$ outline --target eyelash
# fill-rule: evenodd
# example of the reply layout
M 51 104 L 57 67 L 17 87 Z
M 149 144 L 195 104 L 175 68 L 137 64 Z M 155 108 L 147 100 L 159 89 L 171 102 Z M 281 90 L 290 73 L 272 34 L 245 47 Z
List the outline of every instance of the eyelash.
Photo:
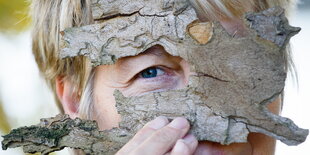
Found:
M 166 74 L 166 71 L 163 69 L 159 67 L 150 67 L 146 69 L 145 69 L 139 73 L 138 72 L 138 76 L 139 78 L 148 79 L 157 78 L 155 77 L 161 76 Z M 156 75 L 151 75 L 151 74 L 155 74 Z
M 157 92 L 164 91 L 176 88 L 179 82 L 179 77 L 175 71 L 176 70 L 167 67 L 161 66 L 153 66 L 145 69 L 136 74 L 135 78 L 132 79 L 132 83 L 131 87 L 134 88 L 136 85 L 139 89 L 138 94 L 142 94 L 152 92 Z M 156 76 L 149 78 L 144 78 L 142 75 L 142 73 L 149 69 L 153 69 L 152 68 L 157 70 L 158 74 Z M 135 95 L 134 93 L 133 96 Z
M 141 82 L 149 82 L 151 83 L 156 82 L 157 84 L 161 84 L 170 83 L 175 80 L 175 73 L 171 70 L 174 70 L 166 67 L 160 66 L 151 66 L 153 67 L 149 67 L 145 69 L 137 74 L 135 80 L 137 80 Z M 146 71 L 147 69 L 151 69 L 149 68 L 154 68 L 159 69 L 161 73 L 155 77 L 150 78 L 146 78 L 142 77 L 142 72 Z

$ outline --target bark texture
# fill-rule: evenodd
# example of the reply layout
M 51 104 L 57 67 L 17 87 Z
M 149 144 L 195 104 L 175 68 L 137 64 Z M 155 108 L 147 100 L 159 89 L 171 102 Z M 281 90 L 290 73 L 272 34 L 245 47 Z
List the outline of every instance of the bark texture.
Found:
M 70 119 L 68 115 L 57 115 L 55 118 L 41 119 L 40 124 L 27 127 L 23 127 L 16 129 L 12 130 L 10 134 L 3 136 L 4 140 L 2 142 L 2 149 L 6 150 L 8 147 L 12 148 L 19 147 L 23 147 L 24 153 L 35 153 L 39 152 L 43 154 L 49 154 L 49 153 L 63 149 L 64 147 L 68 147 L 83 150 L 87 154 L 100 154 L 109 155 L 115 154 L 116 151 L 128 141 L 131 134 L 127 130 L 119 129 L 112 129 L 108 131 L 98 131 L 97 125 L 95 121 L 87 120 L 82 120 L 78 118 L 74 119 Z
M 190 77 L 188 86 L 181 90 L 174 90 L 152 93 L 136 97 L 125 97 L 118 90 L 114 93 L 117 109 L 122 117 L 120 128 L 99 132 L 93 122 L 79 120 L 72 120 L 67 117 L 59 116 L 50 120 L 43 120 L 41 125 L 13 130 L 11 134 L 7 135 L 2 143 L 4 148 L 10 147 L 23 146 L 27 152 L 41 152 L 46 153 L 66 147 L 79 148 L 90 154 L 113 154 L 124 144 L 147 122 L 157 116 L 163 115 L 172 118 L 180 116 L 186 117 L 191 123 L 191 132 L 200 140 L 207 140 L 227 144 L 247 141 L 247 137 L 250 132 L 259 132 L 280 140 L 288 145 L 297 145 L 305 141 L 309 131 L 299 128 L 289 119 L 273 114 L 267 109 L 266 105 L 274 101 L 283 91 L 286 77 L 285 62 L 285 49 L 290 37 L 299 32 L 300 28 L 290 27 L 282 8 L 272 8 L 259 13 L 250 13 L 244 16 L 244 22 L 247 28 L 247 37 L 235 37 L 227 33 L 219 22 L 209 22 L 203 23 L 199 22 L 195 11 L 187 0 L 116 0 L 112 1 L 104 0 L 94 0 L 92 5 L 93 11 L 93 16 L 97 23 L 83 27 L 66 29 L 63 34 L 61 57 L 70 57 L 84 55 L 89 57 L 94 66 L 115 63 L 119 58 L 137 55 L 149 48 L 156 45 L 165 49 L 169 54 L 182 57 L 191 65 L 190 70 L 197 73 Z M 42 137 L 42 133 L 49 133 Z
M 280 140 L 289 145 L 295 145 L 305 140 L 308 130 L 298 128 L 291 120 L 275 115 L 268 111 L 266 105 L 275 100 L 283 91 L 286 77 L 285 62 L 285 48 L 290 38 L 301 30 L 299 28 L 291 27 L 286 19 L 282 8 L 272 8 L 259 13 L 247 13 L 244 18 L 244 23 L 247 28 L 247 35 L 243 37 L 235 37 L 227 33 L 223 27 L 217 22 L 200 23 L 194 9 L 186 0 L 139 1 L 125 1 L 117 0 L 112 2 L 95 0 L 93 14 L 98 23 L 84 27 L 67 29 L 63 35 L 64 42 L 61 57 L 85 55 L 91 59 L 94 65 L 113 64 L 121 57 L 138 55 L 154 45 L 162 46 L 169 54 L 182 57 L 191 65 L 191 71 L 196 72 L 196 76 L 191 76 L 189 86 L 183 90 L 155 93 L 137 97 L 126 98 L 117 93 L 116 97 L 118 110 L 122 115 L 125 126 L 131 129 L 137 129 L 143 125 L 144 120 L 149 120 L 158 115 L 164 115 L 168 117 L 183 116 L 188 118 L 192 125 L 191 131 L 201 140 L 208 140 L 226 144 L 237 142 L 246 142 L 248 132 L 259 132 Z

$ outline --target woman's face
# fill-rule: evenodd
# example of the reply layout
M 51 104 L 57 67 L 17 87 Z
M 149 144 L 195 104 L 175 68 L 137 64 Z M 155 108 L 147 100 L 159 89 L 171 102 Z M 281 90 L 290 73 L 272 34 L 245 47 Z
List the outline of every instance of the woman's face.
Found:
M 188 63 L 180 57 L 172 56 L 165 51 L 161 46 L 154 46 L 143 53 L 136 56 L 121 58 L 113 65 L 102 65 L 97 67 L 95 71 L 93 97 L 94 95 L 94 116 L 97 121 L 101 129 L 109 129 L 118 126 L 118 123 L 121 119 L 115 107 L 115 100 L 113 94 L 115 89 L 119 90 L 126 96 L 137 96 L 152 92 L 169 90 L 170 89 L 179 89 L 184 87 L 187 85 L 189 76 L 196 73 L 190 72 Z M 264 135 L 253 133 L 249 134 L 249 142 L 245 143 L 233 144 L 224 146 L 219 144 L 205 141 L 200 142 L 196 151 L 196 154 L 259 154 L 273 154 L 275 146 L 275 140 Z M 229 33 L 241 36 L 244 35 L 244 31 L 241 22 L 238 20 L 221 21 L 223 26 Z M 279 110 L 279 102 L 274 102 L 268 107 L 271 111 L 278 114 Z

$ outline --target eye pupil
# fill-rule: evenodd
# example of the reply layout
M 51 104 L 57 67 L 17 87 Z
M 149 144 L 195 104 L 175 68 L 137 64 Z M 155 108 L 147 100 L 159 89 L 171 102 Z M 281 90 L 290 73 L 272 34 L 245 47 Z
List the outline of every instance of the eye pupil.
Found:
M 141 72 L 141 76 L 144 78 L 152 78 L 157 76 L 157 69 L 153 67 L 154 68 L 149 68 L 144 70 L 144 71 Z

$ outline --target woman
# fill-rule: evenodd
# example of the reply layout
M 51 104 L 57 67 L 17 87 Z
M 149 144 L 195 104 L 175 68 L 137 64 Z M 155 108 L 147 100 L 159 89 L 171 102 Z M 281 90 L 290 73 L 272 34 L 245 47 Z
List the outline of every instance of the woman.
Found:
M 70 1 L 58 0 L 49 1 L 45 0 L 33 0 L 33 20 L 34 24 L 33 39 L 33 52 L 40 71 L 54 93 L 58 104 L 64 113 L 68 114 L 72 117 L 79 117 L 97 120 L 100 129 L 109 129 L 113 127 L 117 127 L 120 117 L 115 108 L 115 100 L 113 94 L 114 90 L 117 89 L 127 96 L 133 96 L 158 90 L 178 89 L 186 86 L 190 72 L 188 63 L 181 58 L 169 55 L 164 49 L 158 46 L 152 47 L 145 52 L 136 56 L 120 58 L 114 65 L 103 65 L 93 68 L 87 58 L 83 57 L 78 57 L 62 59 L 58 58 L 59 46 L 60 32 L 69 27 L 77 27 L 93 23 L 92 16 L 90 10 L 90 2 L 87 0 Z M 154 120 L 146 124 L 123 148 L 119 150 L 118 154 L 164 154 L 168 153 L 173 154 L 274 154 L 275 146 L 275 140 L 267 136 L 256 133 L 251 133 L 248 138 L 248 143 L 236 143 L 229 145 L 221 145 L 217 143 L 202 141 L 198 142 L 196 138 L 192 135 L 187 133 L 190 127 L 188 121 L 183 118 L 177 118 L 170 122 L 164 117 L 159 117 Z M 250 11 L 261 11 L 270 7 L 279 5 L 287 9 L 294 4 L 291 0 L 269 0 L 261 1 L 251 0 L 247 1 L 237 0 L 233 1 L 221 0 L 193 0 L 191 1 L 197 12 L 201 21 L 219 21 L 226 30 L 231 34 L 239 36 L 245 35 L 245 30 L 242 24 L 241 18 L 244 13 Z M 270 104 L 268 108 L 274 113 L 279 114 L 280 108 L 280 99 Z

